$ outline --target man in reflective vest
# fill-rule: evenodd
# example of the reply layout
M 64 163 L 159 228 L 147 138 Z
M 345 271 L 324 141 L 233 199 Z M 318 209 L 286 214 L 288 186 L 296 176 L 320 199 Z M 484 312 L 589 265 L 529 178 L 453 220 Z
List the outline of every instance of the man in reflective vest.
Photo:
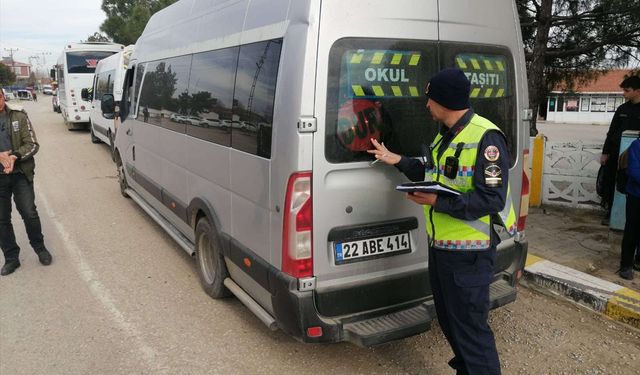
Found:
M 418 192 L 406 194 L 408 199 L 423 206 L 430 243 L 429 260 L 429 271 L 438 321 L 455 355 L 448 364 L 460 374 L 500 374 L 500 365 L 493 334 L 487 322 L 490 304 L 489 289 L 493 279 L 497 244 L 501 241 L 494 225 L 501 226 L 505 237 L 514 235 L 516 221 L 508 184 L 509 159 L 505 136 L 499 128 L 488 120 L 474 113 L 469 104 L 470 84 L 464 73 L 455 67 L 443 70 L 432 77 L 426 89 L 427 107 L 434 120 L 444 125 L 430 147 L 431 160 L 424 162 L 396 154 L 372 139 L 375 150 L 369 150 L 378 159 L 390 165 L 394 165 L 412 181 L 433 180 L 461 193 L 457 197 Z

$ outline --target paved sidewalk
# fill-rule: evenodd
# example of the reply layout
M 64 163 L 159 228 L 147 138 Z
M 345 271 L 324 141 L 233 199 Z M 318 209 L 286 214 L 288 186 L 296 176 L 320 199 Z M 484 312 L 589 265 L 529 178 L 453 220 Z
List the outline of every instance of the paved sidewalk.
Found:
M 576 209 L 553 206 L 542 208 L 530 208 L 525 231 L 529 242 L 529 254 L 526 265 L 524 283 L 533 287 L 543 288 L 565 296 L 613 319 L 640 328 L 640 272 L 636 271 L 634 280 L 624 280 L 615 273 L 619 266 L 622 232 L 612 231 L 600 224 L 602 212 L 598 210 Z

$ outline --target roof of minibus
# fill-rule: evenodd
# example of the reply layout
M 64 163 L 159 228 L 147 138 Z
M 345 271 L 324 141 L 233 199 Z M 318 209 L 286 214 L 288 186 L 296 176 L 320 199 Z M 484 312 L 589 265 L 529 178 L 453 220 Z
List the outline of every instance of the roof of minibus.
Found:
M 299 2 L 320 1 L 313 0 L 181 0 L 154 14 L 148 22 L 136 45 L 133 58 L 139 61 L 149 61 L 170 56 L 175 56 L 228 47 L 262 40 L 282 37 L 286 29 L 286 22 L 289 17 L 289 8 L 293 1 Z
M 65 52 L 72 51 L 119 51 L 124 49 L 124 45 L 116 43 L 96 42 L 85 42 L 83 43 L 70 43 L 66 44 L 63 50 Z

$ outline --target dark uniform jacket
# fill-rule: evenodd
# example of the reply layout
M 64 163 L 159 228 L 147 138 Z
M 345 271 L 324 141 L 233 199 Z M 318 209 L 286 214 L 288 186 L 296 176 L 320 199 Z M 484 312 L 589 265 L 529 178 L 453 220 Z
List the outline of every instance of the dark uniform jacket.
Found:
M 35 165 L 35 161 L 33 157 L 37 152 L 39 148 L 37 140 L 30 121 L 25 111 L 17 108 L 5 102 L 5 112 L 7 112 L 7 125 L 11 133 L 12 154 L 18 158 L 14 167 L 14 172 L 23 173 L 29 181 L 33 181 Z
M 626 102 L 618 107 L 613 118 L 602 150 L 602 154 L 609 155 L 609 159 L 614 159 L 616 166 L 620 146 L 621 136 L 624 131 L 629 130 L 640 130 L 640 103 L 634 104 L 630 102 Z

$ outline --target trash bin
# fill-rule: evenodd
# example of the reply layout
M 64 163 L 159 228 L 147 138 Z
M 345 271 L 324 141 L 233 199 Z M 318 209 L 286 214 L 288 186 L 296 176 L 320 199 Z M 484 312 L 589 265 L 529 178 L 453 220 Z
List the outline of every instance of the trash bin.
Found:
M 612 207 L 610 221 L 610 229 L 619 230 L 624 230 L 626 213 L 626 196 L 616 190 Z M 620 150 L 620 154 L 626 150 L 634 140 L 638 138 L 640 134 L 640 131 L 628 130 L 629 131 L 624 131 L 621 137 Z

